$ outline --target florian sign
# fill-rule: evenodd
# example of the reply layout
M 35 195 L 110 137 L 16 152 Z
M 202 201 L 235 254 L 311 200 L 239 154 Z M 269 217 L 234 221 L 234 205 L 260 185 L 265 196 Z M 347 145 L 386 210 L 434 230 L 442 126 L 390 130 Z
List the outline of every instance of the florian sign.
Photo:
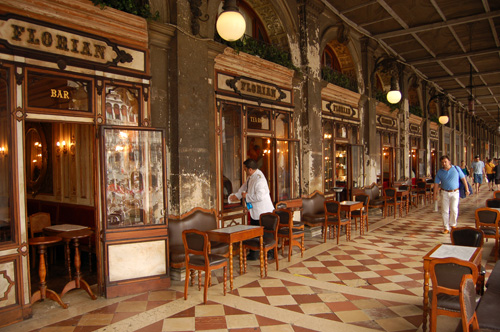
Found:
M 59 57 L 63 56 L 103 64 L 114 64 L 134 61 L 132 55 L 128 54 L 109 42 L 61 29 L 54 28 L 31 22 L 24 21 L 20 19 L 10 17 L 6 19 L 0 19 L 0 41 L 8 47 L 28 49 L 55 55 Z
M 349 105 L 323 100 L 322 101 L 322 108 L 323 112 L 328 112 L 336 116 L 353 119 L 359 119 L 359 115 L 357 109 L 354 108 Z
M 274 85 L 246 78 L 238 77 L 232 79 L 228 79 L 225 83 L 237 93 L 241 95 L 252 97 L 256 98 L 260 100 L 265 100 L 280 101 L 285 98 L 285 94 L 281 90 L 280 88 Z

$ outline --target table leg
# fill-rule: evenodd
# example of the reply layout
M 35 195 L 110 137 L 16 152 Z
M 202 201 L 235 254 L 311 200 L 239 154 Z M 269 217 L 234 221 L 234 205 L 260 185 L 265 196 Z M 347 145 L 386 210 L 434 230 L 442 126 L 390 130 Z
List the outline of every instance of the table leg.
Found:
M 75 268 L 75 275 L 74 279 L 67 283 L 61 293 L 61 297 L 70 290 L 79 288 L 85 290 L 93 300 L 98 299 L 92 292 L 88 283 L 81 278 L 81 271 L 80 273 L 81 261 L 79 247 L 79 243 L 78 238 L 74 238 L 75 256 L 74 260 Z
M 364 224 L 363 213 L 363 209 L 360 209 L 360 235 L 364 235 Z
M 70 281 L 72 277 L 71 267 L 71 263 L 70 246 L 70 241 L 69 239 L 65 239 L 65 240 L 66 264 L 68 272 L 69 277 Z
M 46 281 L 46 266 L 45 259 L 46 245 L 39 245 L 39 277 L 40 279 L 39 290 L 34 293 L 31 298 L 32 304 L 40 300 L 43 300 L 47 298 L 55 301 L 65 309 L 68 307 L 61 299 L 57 293 L 47 288 Z
M 231 242 L 229 245 L 229 271 L 230 287 L 231 292 L 233 289 L 233 247 Z M 242 249 L 240 245 L 240 254 L 241 254 Z M 242 258 L 240 255 L 240 257 L 240 262 Z
M 264 276 L 263 272 L 264 264 L 264 255 L 263 240 L 263 236 L 260 236 L 260 270 L 261 278 L 265 277 Z M 277 260 L 277 257 L 276 258 Z
M 430 278 L 428 262 L 424 261 L 424 284 L 423 305 L 423 316 L 422 331 L 425 332 L 427 329 L 428 305 L 429 303 L 428 295 L 429 289 L 429 278 Z
M 239 262 L 240 270 L 240 274 L 241 276 L 244 272 L 245 274 L 247 269 L 246 262 L 246 257 L 244 257 L 243 243 L 240 240 L 239 245 L 239 258 L 240 256 Z

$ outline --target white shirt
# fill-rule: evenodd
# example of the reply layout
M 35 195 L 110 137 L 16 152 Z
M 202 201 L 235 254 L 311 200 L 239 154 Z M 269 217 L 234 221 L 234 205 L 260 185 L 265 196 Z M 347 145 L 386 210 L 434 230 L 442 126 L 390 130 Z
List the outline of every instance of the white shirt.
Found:
M 233 194 L 239 199 L 243 198 L 242 197 L 242 193 L 246 191 L 247 192 L 246 199 L 247 202 L 252 203 L 253 207 L 249 210 L 251 218 L 255 220 L 259 220 L 260 215 L 263 213 L 274 212 L 274 207 L 270 196 L 270 192 L 268 186 L 267 181 L 264 175 L 261 171 L 257 169 L 247 180 L 239 189 L 237 193 Z

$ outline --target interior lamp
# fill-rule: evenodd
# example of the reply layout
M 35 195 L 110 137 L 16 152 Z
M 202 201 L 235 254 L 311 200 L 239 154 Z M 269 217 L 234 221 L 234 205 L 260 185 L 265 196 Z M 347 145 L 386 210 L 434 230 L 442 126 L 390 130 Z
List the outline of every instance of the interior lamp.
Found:
M 449 117 L 446 115 L 442 115 L 444 116 L 440 116 L 438 120 L 440 124 L 441 123 L 443 125 L 447 124 L 449 120 Z
M 392 78 L 391 76 L 391 84 L 390 91 L 388 92 L 386 97 L 388 102 L 392 104 L 394 104 L 398 103 L 401 99 L 402 96 L 400 91 L 399 90 L 397 79 L 394 75 Z
M 219 16 L 216 23 L 216 28 L 218 33 L 224 40 L 231 41 L 235 41 L 239 39 L 244 35 L 246 28 L 246 24 L 245 20 L 243 16 L 240 12 L 236 4 L 236 0 L 224 0 L 223 11 Z

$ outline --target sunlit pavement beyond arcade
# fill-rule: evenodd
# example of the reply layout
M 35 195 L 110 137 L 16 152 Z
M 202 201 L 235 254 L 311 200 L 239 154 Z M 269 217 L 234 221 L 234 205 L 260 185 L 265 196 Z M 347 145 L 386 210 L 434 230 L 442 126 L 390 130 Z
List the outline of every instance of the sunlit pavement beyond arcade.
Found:
M 450 243 L 449 235 L 443 235 L 440 214 L 433 211 L 433 204 L 414 208 L 403 218 L 390 216 L 384 219 L 379 210 L 369 210 L 369 231 L 362 236 L 352 227 L 352 240 L 348 242 L 342 237 L 339 246 L 333 238 L 324 243 L 320 237 L 306 238 L 306 250 L 302 259 L 298 248 L 294 249 L 291 262 L 280 254 L 280 270 L 276 271 L 274 262 L 269 264 L 268 277 L 261 280 L 257 262 L 251 262 L 247 274 L 239 275 L 238 259 L 235 259 L 235 269 L 234 290 L 223 296 L 222 285 L 222 270 L 216 272 L 208 296 L 208 304 L 203 304 L 203 289 L 199 292 L 197 286 L 190 287 L 187 302 L 183 297 L 183 281 L 173 281 L 170 289 L 107 300 L 101 297 L 92 302 L 84 290 L 75 290 L 67 294 L 64 299 L 69 305 L 69 309 L 63 309 L 53 301 L 48 300 L 34 304 L 32 319 L 3 328 L 1 332 L 20 331 L 55 331 L 68 332 L 107 331 L 266 331 L 422 331 L 423 266 L 422 257 L 438 243 Z M 492 197 L 494 193 L 485 190 L 460 202 L 459 226 L 474 226 L 474 209 L 484 206 L 486 199 Z M 458 318 L 438 316 L 438 332 L 454 331 L 459 322 Z M 483 261 L 488 276 L 494 264 L 492 250 L 494 242 L 490 240 L 484 244 Z

